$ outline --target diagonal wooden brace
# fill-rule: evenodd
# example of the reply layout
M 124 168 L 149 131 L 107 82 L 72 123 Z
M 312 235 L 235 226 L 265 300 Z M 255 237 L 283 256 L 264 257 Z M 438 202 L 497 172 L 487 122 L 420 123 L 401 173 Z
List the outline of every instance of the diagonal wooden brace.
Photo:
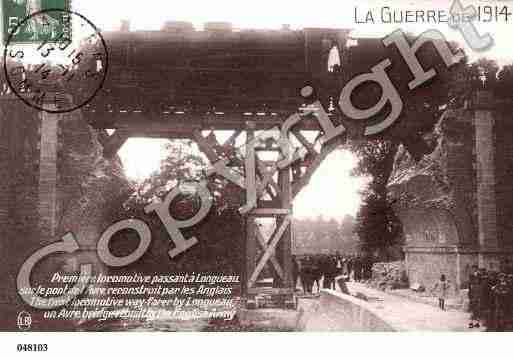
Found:
M 290 214 L 284 218 L 284 219 L 279 228 L 275 232 L 272 237 L 269 245 L 264 253 L 260 259 L 257 265 L 248 282 L 248 288 L 252 288 L 257 280 L 258 277 L 268 261 L 274 254 L 278 243 L 282 237 L 285 231 L 290 224 L 291 220 Z
M 116 155 L 119 150 L 128 139 L 130 136 L 130 131 L 123 129 L 118 129 L 106 139 L 103 149 L 103 153 L 106 158 L 112 158 Z
M 293 133 L 299 141 L 308 151 L 311 155 L 315 156 L 319 153 L 315 150 L 313 143 L 312 145 L 302 134 L 299 130 L 294 130 Z
M 313 156 L 313 161 L 307 166 L 306 170 L 302 176 L 293 183 L 292 195 L 294 199 L 299 193 L 309 182 L 311 178 L 315 172 L 319 167 L 326 157 L 343 143 L 343 140 L 339 138 L 336 139 L 327 144 L 324 144 L 320 152 Z
M 285 280 L 285 278 L 283 270 L 274 253 L 270 256 L 271 265 L 272 264 L 275 270 L 279 276 L 282 280 Z M 256 235 L 259 243 L 261 247 L 264 252 L 267 251 L 268 247 L 267 241 L 266 239 L 258 227 L 256 227 Z
M 274 174 L 278 171 L 278 167 L 274 166 L 269 169 L 267 169 L 263 163 L 257 158 L 256 160 L 258 168 L 258 172 L 261 178 L 261 180 L 257 188 L 257 192 L 259 195 L 259 197 L 263 195 L 266 190 L 272 197 L 274 197 L 269 189 L 272 188 L 276 192 L 277 196 L 281 196 L 281 191 L 278 185 L 273 178 Z
M 197 144 L 199 149 L 203 152 L 210 162 L 213 164 L 219 160 L 219 156 L 218 155 L 211 144 L 209 142 L 202 134 L 200 130 L 195 130 L 193 133 L 193 137 L 195 140 Z
M 269 185 L 272 187 L 279 196 L 280 190 L 272 177 L 278 169 L 275 167 L 268 171 L 258 158 L 256 158 L 255 163 L 258 167 L 258 171 L 263 180 L 256 179 L 257 196 L 260 198 L 264 193 Z M 215 149 L 216 145 L 220 145 L 216 142 L 212 143 L 203 136 L 199 130 L 194 130 L 193 136 L 201 152 L 204 153 L 212 165 L 221 160 L 221 159 Z M 237 181 L 233 181 L 242 188 L 245 189 L 246 185 Z M 240 134 L 240 131 L 236 131 L 236 135 Z

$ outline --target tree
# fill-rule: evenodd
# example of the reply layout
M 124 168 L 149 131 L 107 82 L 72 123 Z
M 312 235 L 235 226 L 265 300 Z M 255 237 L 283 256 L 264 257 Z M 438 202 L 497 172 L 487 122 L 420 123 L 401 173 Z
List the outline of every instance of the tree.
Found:
M 460 83 L 465 83 L 466 58 L 456 65 L 447 67 L 436 49 L 431 43 L 427 43 L 416 52 L 416 56 L 424 69 L 432 69 L 436 70 L 436 75 L 413 90 L 409 88 L 409 84 L 413 77 L 410 69 L 395 46 L 384 46 L 380 39 L 358 39 L 358 45 L 347 49 L 342 58 L 341 87 L 356 76 L 363 73 L 368 73 L 370 69 L 385 58 L 390 59 L 391 64 L 386 70 L 387 74 L 398 93 L 403 103 L 402 113 L 392 126 L 374 137 L 378 140 L 384 140 L 403 144 L 414 159 L 418 160 L 433 149 L 423 140 L 422 135 L 432 130 L 434 126 L 448 105 L 459 100 L 462 95 Z M 357 108 L 365 109 L 373 107 L 380 99 L 382 95 L 382 89 L 375 82 L 367 81 L 354 89 L 351 100 Z M 353 120 L 341 113 L 344 124 L 351 134 L 350 138 L 362 139 L 364 127 L 369 124 L 382 122 L 391 110 L 388 105 L 384 109 L 365 121 Z M 454 53 L 461 48 L 456 44 L 452 43 L 448 45 Z M 408 34 L 407 38 L 410 42 L 414 42 L 415 36 Z
M 342 220 L 341 225 L 340 223 L 339 231 L 341 235 L 340 239 L 343 240 L 347 240 L 353 237 L 355 224 L 355 219 L 352 215 L 346 214 Z
M 411 71 L 394 46 L 385 47 L 380 40 L 370 39 L 362 39 L 356 47 L 350 48 L 343 59 L 342 68 L 343 77 L 346 82 L 358 74 L 366 72 L 385 57 L 391 59 L 391 66 L 387 69 L 387 73 L 396 88 L 403 103 L 402 115 L 389 129 L 372 138 L 362 139 L 362 135 L 358 135 L 367 124 L 382 121 L 389 111 L 385 108 L 368 121 L 354 121 L 344 118 L 348 128 L 357 134 L 349 145 L 360 161 L 352 175 L 359 176 L 369 176 L 373 178 L 362 193 L 362 204 L 357 215 L 354 232 L 358 234 L 362 251 L 382 251 L 388 247 L 397 243 L 401 236 L 401 224 L 394 212 L 388 195 L 387 186 L 398 147 L 401 143 L 416 161 L 434 150 L 434 143 L 430 143 L 422 137 L 431 131 L 449 105 L 459 107 L 470 93 L 465 85 L 471 75 L 466 59 L 455 65 L 447 67 L 435 47 L 431 44 L 422 46 L 416 54 L 424 69 L 436 69 L 436 76 L 412 90 L 408 85 L 412 78 Z M 360 108 L 369 108 L 377 103 L 382 95 L 381 90 L 376 84 L 369 82 L 358 87 L 352 99 L 354 105 Z M 455 53 L 460 47 L 456 44 L 448 44 Z M 407 35 L 411 42 L 415 36 Z
M 243 241 L 243 221 L 238 209 L 243 198 L 241 190 L 224 182 L 208 181 L 208 186 L 213 197 L 213 204 L 207 216 L 197 224 L 189 228 L 180 229 L 186 239 L 195 236 L 198 240 L 198 244 L 174 258 L 169 258 L 168 251 L 173 247 L 169 235 L 158 217 L 155 213 L 146 214 L 144 208 L 155 199 L 164 197 L 176 186 L 189 182 L 205 180 L 206 163 L 189 141 L 172 141 L 167 148 L 168 156 L 162 161 L 161 168 L 137 186 L 136 192 L 125 204 L 123 213 L 120 214 L 120 219 L 135 218 L 144 220 L 150 227 L 152 234 L 152 241 L 149 249 L 141 259 L 132 265 L 123 268 L 122 271 L 155 272 L 212 272 L 239 273 L 242 267 Z M 185 220 L 192 217 L 201 206 L 200 196 L 193 192 L 187 192 L 172 201 L 169 210 L 174 218 Z M 138 239 L 133 237 L 133 233 L 119 232 L 112 240 L 112 250 L 115 255 L 126 255 L 131 252 L 129 243 L 138 243 Z M 227 205 L 226 197 L 237 197 L 240 201 L 234 205 Z
M 358 235 L 360 243 L 360 249 L 364 252 L 371 252 L 378 251 L 379 254 L 384 253 L 386 249 L 394 245 L 398 244 L 402 231 L 402 226 L 400 221 L 395 214 L 387 197 L 381 194 L 377 194 L 370 191 L 365 191 L 363 197 L 363 202 L 358 212 L 354 231 Z
M 361 192 L 362 198 L 362 204 L 357 214 L 354 231 L 359 237 L 361 250 L 365 252 L 371 252 L 375 250 L 382 251 L 386 248 L 397 243 L 401 233 L 402 227 L 400 222 L 393 210 L 388 196 L 387 185 L 389 177 L 393 168 L 394 160 L 398 145 L 392 141 L 376 139 L 372 141 L 353 144 L 353 150 L 357 155 L 359 159 L 358 164 L 352 174 L 358 176 L 369 175 L 373 178 L 366 188 Z

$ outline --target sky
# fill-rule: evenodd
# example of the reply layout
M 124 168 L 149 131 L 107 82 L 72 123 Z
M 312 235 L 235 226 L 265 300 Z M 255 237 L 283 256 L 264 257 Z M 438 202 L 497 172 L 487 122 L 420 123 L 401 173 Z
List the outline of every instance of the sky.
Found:
M 129 19 L 132 30 L 158 30 L 164 22 L 172 20 L 189 21 L 199 30 L 206 21 L 227 21 L 232 23 L 235 28 L 279 29 L 285 24 L 294 29 L 306 27 L 324 27 L 353 29 L 352 37 L 367 36 L 382 37 L 398 28 L 418 34 L 430 28 L 439 29 L 448 39 L 464 43 L 461 35 L 446 24 L 405 23 L 399 24 L 385 24 L 379 19 L 384 6 L 389 6 L 391 11 L 412 10 L 449 10 L 452 1 L 442 0 L 419 0 L 413 1 L 393 0 L 324 0 L 308 1 L 272 0 L 242 1 L 224 0 L 208 1 L 190 0 L 184 1 L 162 0 L 73 0 L 73 9 L 86 17 L 102 30 L 114 30 L 119 28 L 121 20 Z M 352 154 L 346 151 L 338 151 L 329 157 L 313 177 L 310 184 L 295 201 L 295 215 L 299 217 L 315 217 L 321 214 L 325 217 L 340 219 L 346 214 L 355 215 L 360 203 L 358 192 L 364 185 L 365 180 L 353 178 L 349 174 L 357 160 Z M 127 175 L 133 179 L 141 179 L 160 167 L 160 161 L 165 155 L 164 149 L 165 141 L 145 139 L 130 139 L 120 151 Z M 475 52 L 466 47 L 467 53 L 472 60 L 484 56 L 496 59 L 501 65 L 513 60 L 510 35 L 513 21 L 513 13 L 506 22 L 503 14 L 487 23 L 480 22 L 475 26 L 481 34 L 488 32 L 494 37 L 495 45 L 485 52 Z M 513 1 L 473 0 L 464 0 L 460 2 L 465 6 L 492 6 L 500 10 L 507 6 L 507 11 L 513 11 Z M 375 22 L 362 23 L 369 11 L 373 15 Z

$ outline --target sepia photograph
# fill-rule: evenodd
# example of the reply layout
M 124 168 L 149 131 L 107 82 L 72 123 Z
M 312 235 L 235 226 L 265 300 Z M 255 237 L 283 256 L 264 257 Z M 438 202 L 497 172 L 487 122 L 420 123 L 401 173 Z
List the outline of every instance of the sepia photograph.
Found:
M 291 346 L 318 333 L 348 333 L 333 340 L 350 340 L 352 333 L 464 333 L 464 338 L 485 338 L 493 333 L 513 331 L 513 121 L 513 56 L 510 41 L 513 19 L 513 1 L 455 0 L 268 1 L 197 1 L 1 0 L 0 150 L 0 335 L 15 335 L 7 348 L 13 357 L 24 352 L 53 353 L 48 342 L 16 339 L 23 333 L 73 333 L 78 343 L 92 333 L 131 333 L 150 336 L 165 333 L 171 342 L 177 333 L 253 333 L 255 341 L 271 333 L 304 333 L 290 338 Z

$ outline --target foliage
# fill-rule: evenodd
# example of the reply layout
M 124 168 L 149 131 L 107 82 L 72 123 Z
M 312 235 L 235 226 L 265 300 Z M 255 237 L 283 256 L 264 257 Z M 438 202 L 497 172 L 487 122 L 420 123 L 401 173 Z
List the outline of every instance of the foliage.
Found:
M 426 142 L 423 136 L 431 131 L 447 107 L 459 107 L 469 97 L 472 83 L 469 79 L 477 79 L 476 71 L 472 72 L 465 59 L 455 66 L 447 67 L 433 45 L 425 45 L 416 54 L 424 69 L 434 68 L 437 75 L 411 91 L 408 85 L 413 78 L 409 68 L 393 45 L 385 49 L 380 41 L 364 40 L 348 54 L 342 67 L 347 69 L 346 74 L 347 80 L 360 73 L 367 72 L 371 65 L 377 64 L 385 57 L 391 59 L 391 66 L 387 69 L 387 73 L 399 93 L 403 103 L 403 111 L 401 116 L 392 127 L 374 138 L 354 141 L 349 144 L 360 160 L 352 174 L 356 176 L 371 176 L 372 180 L 362 193 L 362 204 L 357 215 L 355 230 L 359 237 L 362 251 L 383 250 L 397 243 L 401 237 L 402 228 L 399 220 L 393 211 L 387 190 L 387 184 L 393 168 L 395 156 L 400 142 L 404 145 L 414 160 L 418 161 L 433 150 L 433 143 Z M 361 108 L 367 108 L 374 105 L 382 95 L 380 90 L 374 83 L 361 86 L 354 97 L 354 104 Z M 378 121 L 389 113 L 386 108 L 372 120 Z M 458 44 L 449 44 L 454 54 L 459 48 Z M 414 39 L 413 35 L 407 35 L 411 43 Z
M 389 177 L 393 167 L 395 155 L 397 151 L 397 144 L 388 140 L 376 139 L 372 141 L 355 143 L 351 146 L 359 159 L 358 165 L 353 172 L 353 175 L 368 175 L 372 176 L 372 180 L 365 189 L 361 192 L 362 200 L 362 204 L 358 212 L 356 219 L 356 224 L 354 230 L 358 236 L 361 244 L 361 250 L 367 252 L 383 249 L 396 243 L 400 237 L 402 229 L 401 224 L 394 212 L 387 194 L 387 185 Z
M 227 205 L 226 197 L 243 198 L 240 190 L 224 183 L 209 181 L 210 192 L 214 195 L 212 208 L 207 216 L 196 225 L 179 230 L 187 240 L 196 236 L 198 243 L 185 252 L 174 258 L 169 257 L 168 252 L 173 246 L 169 235 L 158 217 L 155 213 L 145 214 L 144 207 L 156 198 L 162 199 L 176 186 L 191 182 L 205 180 L 205 160 L 197 154 L 191 143 L 186 141 L 172 141 L 168 147 L 168 156 L 162 161 L 161 168 L 137 186 L 137 192 L 125 203 L 124 212 L 120 214 L 120 218 L 136 218 L 144 220 L 149 226 L 152 232 L 152 242 L 148 251 L 140 260 L 124 270 L 159 272 L 198 272 L 203 271 L 237 273 L 241 270 L 243 247 L 243 225 L 242 218 L 238 211 L 239 204 L 232 206 Z M 172 201 L 169 210 L 174 218 L 184 220 L 192 217 L 202 205 L 199 196 L 193 192 L 188 192 Z M 134 249 L 130 247 L 130 243 L 138 243 L 137 238 L 130 238 L 131 233 L 120 232 L 113 242 L 113 251 L 117 255 L 125 255 Z
M 397 143 L 389 140 L 379 139 L 372 139 L 374 140 L 353 142 L 350 144 L 351 150 L 355 153 L 359 160 L 356 168 L 353 170 L 352 175 L 357 176 L 371 176 L 372 180 L 369 184 L 369 188 L 376 193 L 385 193 L 388 180 L 393 167 L 395 155 L 397 151 L 398 145 Z
M 505 99 L 509 100 L 513 99 L 513 95 L 511 91 L 513 87 L 513 64 L 505 65 L 501 69 L 495 60 L 485 58 L 481 58 L 470 66 L 468 71 L 473 78 L 474 89 L 475 88 L 491 90 L 498 99 Z
M 411 71 L 395 46 L 384 46 L 380 39 L 358 39 L 358 46 L 350 47 L 342 57 L 342 84 L 346 83 L 359 74 L 368 73 L 371 68 L 386 58 L 390 59 L 391 65 L 386 68 L 386 72 L 397 91 L 403 103 L 402 114 L 393 126 L 377 136 L 382 139 L 403 143 L 415 159 L 419 159 L 431 149 L 422 141 L 422 134 L 431 131 L 447 105 L 458 102 L 466 95 L 461 89 L 460 83 L 465 83 L 466 59 L 450 67 L 446 65 L 433 44 L 428 43 L 420 48 L 416 55 L 424 69 L 432 69 L 436 70 L 436 75 L 413 90 L 409 88 L 409 84 L 413 77 Z M 359 108 L 370 108 L 378 102 L 382 95 L 381 88 L 375 83 L 369 81 L 360 85 L 353 91 L 352 100 L 355 106 Z M 382 111 L 366 121 L 356 121 L 342 116 L 350 131 L 355 129 L 361 134 L 364 126 L 370 123 L 381 122 L 389 113 L 389 106 L 385 106 Z M 460 48 L 456 43 L 449 44 L 454 54 Z M 407 34 L 408 41 L 413 42 L 416 37 Z
M 344 238 L 350 238 L 353 236 L 354 232 L 355 223 L 355 219 L 353 216 L 346 214 L 342 220 L 340 227 L 340 233 L 343 239 Z
M 409 140 L 399 137 L 386 136 L 369 141 L 355 141 L 350 145 L 360 160 L 357 167 L 352 174 L 358 176 L 370 175 L 373 179 L 362 193 L 362 205 L 357 216 L 355 232 L 358 234 L 364 250 L 371 250 L 393 245 L 401 236 L 400 222 L 394 213 L 387 195 L 387 184 L 393 165 L 398 143 L 403 142 L 408 149 Z M 487 89 L 493 91 L 498 98 L 511 98 L 511 87 L 513 87 L 513 65 L 507 65 L 500 69 L 495 60 L 483 58 L 469 65 L 464 61 L 451 76 L 439 78 L 445 82 L 447 91 L 444 90 L 445 102 L 440 102 L 441 96 L 435 96 L 433 102 L 435 106 L 441 106 L 444 110 L 447 106 L 461 107 L 464 100 L 470 98 L 473 91 L 477 89 Z M 418 126 L 418 135 L 423 135 L 430 131 L 431 126 L 437 122 L 442 111 L 427 111 L 422 114 L 422 108 L 418 108 L 418 114 L 414 115 L 410 108 L 409 112 L 417 118 L 414 122 L 421 118 L 428 119 L 425 126 Z M 445 88 L 438 85 L 429 88 L 434 93 Z M 413 152 L 414 159 L 419 160 Z M 434 108 L 430 104 L 429 108 Z
M 402 233 L 402 226 L 400 221 L 395 214 L 387 197 L 370 191 L 364 191 L 363 196 L 363 202 L 357 214 L 356 221 L 355 232 L 359 238 L 361 250 L 365 252 L 372 252 L 376 250 L 381 251 L 398 243 Z
M 294 233 L 294 248 L 295 252 L 300 253 L 316 254 L 321 253 L 330 253 L 334 254 L 337 252 L 347 254 L 355 252 L 357 244 L 354 238 L 354 224 L 355 218 L 350 215 L 346 215 L 340 223 L 333 219 L 328 220 L 320 216 L 316 218 L 295 219 L 293 227 Z

